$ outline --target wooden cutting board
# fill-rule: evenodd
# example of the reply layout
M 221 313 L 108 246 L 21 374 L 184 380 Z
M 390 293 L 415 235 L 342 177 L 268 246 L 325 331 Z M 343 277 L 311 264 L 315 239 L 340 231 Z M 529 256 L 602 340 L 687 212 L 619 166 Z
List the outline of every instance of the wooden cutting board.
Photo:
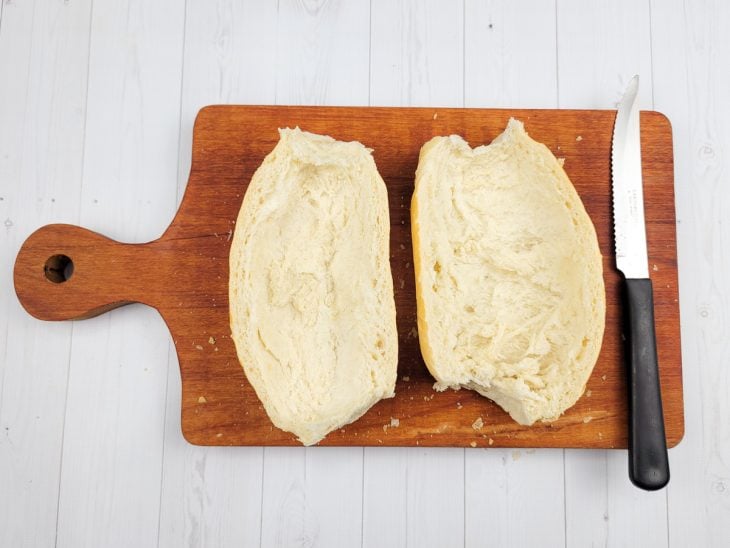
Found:
M 399 337 L 397 397 L 380 402 L 358 421 L 328 435 L 320 445 L 552 447 L 614 448 L 627 447 L 627 391 L 621 331 L 620 277 L 615 268 L 612 243 L 610 188 L 610 143 L 616 111 L 291 107 L 260 106 L 213 106 L 202 109 L 195 122 L 191 173 L 184 199 L 170 226 L 158 240 L 144 244 L 121 244 L 82 228 L 66 225 L 47 225 L 28 237 L 17 256 L 14 277 L 18 297 L 30 315 L 47 320 L 85 319 L 133 301 L 156 307 L 169 327 L 176 346 L 182 378 L 182 432 L 190 443 L 202 445 L 297 445 L 295 437 L 272 426 L 237 359 L 228 324 L 228 253 L 236 216 L 251 175 L 278 141 L 277 127 L 295 127 L 345 140 L 358 140 L 374 150 L 375 161 L 388 187 L 391 218 L 391 254 Z M 418 347 L 409 207 L 420 146 L 434 135 L 460 134 L 473 145 L 488 143 L 502 131 L 511 115 L 523 121 L 529 134 L 565 160 L 565 167 L 595 224 L 604 261 L 607 302 L 606 328 L 602 351 L 583 398 L 556 423 L 521 427 L 496 405 L 470 390 L 435 392 Z M 658 112 L 641 112 L 644 185 L 650 270 L 654 285 L 660 372 L 668 444 L 673 447 L 682 439 L 684 428 L 675 228 L 672 139 L 670 122 Z

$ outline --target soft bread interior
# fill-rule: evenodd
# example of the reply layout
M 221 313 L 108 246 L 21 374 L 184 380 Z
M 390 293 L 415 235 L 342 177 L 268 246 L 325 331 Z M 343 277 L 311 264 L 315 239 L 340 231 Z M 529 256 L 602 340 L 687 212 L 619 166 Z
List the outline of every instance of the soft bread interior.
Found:
M 253 176 L 243 200 L 231 246 L 229 296 L 231 329 L 241 365 L 275 426 L 295 434 L 305 446 L 319 442 L 327 433 L 359 418 L 378 400 L 394 396 L 397 361 L 397 337 L 392 279 L 389 261 L 389 216 L 387 192 L 369 150 L 357 142 L 341 142 L 325 136 L 303 132 L 297 129 L 280 129 L 280 141 Z
M 521 424 L 555 420 L 581 396 L 601 349 L 605 317 L 605 297 L 601 258 L 594 226 L 562 166 L 548 148 L 530 138 L 519 121 L 512 119 L 504 132 L 489 145 L 472 149 L 460 136 L 435 137 L 421 148 L 411 209 L 417 294 L 419 339 L 424 360 L 436 381 L 436 390 L 466 388 L 473 389 L 496 402 Z

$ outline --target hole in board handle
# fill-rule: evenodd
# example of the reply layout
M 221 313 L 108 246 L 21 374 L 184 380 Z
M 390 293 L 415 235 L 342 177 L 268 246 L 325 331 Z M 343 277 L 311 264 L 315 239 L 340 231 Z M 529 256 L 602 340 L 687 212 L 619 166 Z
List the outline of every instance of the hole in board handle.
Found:
M 74 267 L 73 261 L 67 256 L 59 253 L 48 258 L 44 266 L 44 273 L 46 278 L 53 283 L 63 283 L 70 279 L 73 275 Z

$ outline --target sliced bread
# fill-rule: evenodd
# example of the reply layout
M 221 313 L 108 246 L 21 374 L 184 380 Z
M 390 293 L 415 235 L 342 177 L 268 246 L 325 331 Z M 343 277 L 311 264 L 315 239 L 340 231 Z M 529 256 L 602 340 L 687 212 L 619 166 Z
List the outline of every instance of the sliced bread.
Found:
M 357 142 L 340 142 L 329 137 L 303 132 L 297 129 L 280 129 L 280 141 L 256 171 L 245 194 L 236 225 L 230 255 L 229 305 L 232 335 L 242 367 L 275 426 L 292 433 L 306 446 L 319 442 L 328 433 L 359 418 L 378 400 L 394 396 L 397 361 L 397 337 L 392 277 L 389 260 L 389 215 L 387 191 L 369 150 Z
M 529 138 L 521 122 L 511 119 L 505 131 L 489 145 L 472 149 L 460 136 L 434 137 L 421 148 L 411 209 L 420 347 L 425 361 L 436 382 L 436 390 L 469 388 L 496 402 L 522 425 L 555 420 L 579 399 L 596 362 L 602 342 L 605 317 L 605 294 L 600 253 L 595 229 L 577 193 L 558 160 L 547 147 Z

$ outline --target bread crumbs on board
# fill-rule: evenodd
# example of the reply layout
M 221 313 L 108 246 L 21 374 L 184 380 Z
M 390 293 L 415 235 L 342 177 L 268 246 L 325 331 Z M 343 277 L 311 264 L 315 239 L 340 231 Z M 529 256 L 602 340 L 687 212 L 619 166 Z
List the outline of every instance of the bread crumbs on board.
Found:
M 484 425 L 483 419 L 479 416 L 472 424 L 472 428 L 475 430 L 480 430 Z

